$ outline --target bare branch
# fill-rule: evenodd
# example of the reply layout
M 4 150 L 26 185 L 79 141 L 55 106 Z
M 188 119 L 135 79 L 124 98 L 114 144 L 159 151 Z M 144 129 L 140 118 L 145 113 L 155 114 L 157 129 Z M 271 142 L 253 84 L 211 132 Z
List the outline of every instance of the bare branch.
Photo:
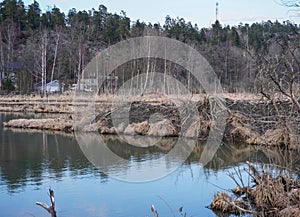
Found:
M 158 214 L 154 205 L 152 203 L 151 208 L 152 213 L 153 211 L 154 217 L 158 217 Z
M 230 201 L 226 200 L 227 204 L 228 203 L 243 213 L 247 213 L 254 214 L 254 210 L 247 210 L 235 204 L 234 201 Z
M 45 203 L 37 202 L 36 201 L 36 205 L 38 205 L 42 207 L 49 213 L 50 213 L 50 216 L 53 217 L 57 217 L 55 209 L 54 191 L 51 189 L 49 189 L 49 195 L 51 203 L 51 206 L 46 205 Z
M 42 207 L 48 212 L 50 213 L 50 207 L 44 203 L 38 202 L 36 202 L 36 205 L 38 205 Z

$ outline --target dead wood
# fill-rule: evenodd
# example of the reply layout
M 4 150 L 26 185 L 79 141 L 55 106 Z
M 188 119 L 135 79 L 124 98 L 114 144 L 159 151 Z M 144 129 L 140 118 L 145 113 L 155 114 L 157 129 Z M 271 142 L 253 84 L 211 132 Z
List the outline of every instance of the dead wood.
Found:
M 39 202 L 36 202 L 36 205 L 38 205 L 42 207 L 49 213 L 50 213 L 50 216 L 53 217 L 57 217 L 56 213 L 55 206 L 54 191 L 51 189 L 49 189 L 49 195 L 51 203 L 51 206 L 48 206 L 47 204 Z
M 231 191 L 235 194 L 231 196 L 224 192 L 216 195 L 213 201 L 210 205 L 210 208 L 214 211 L 229 213 L 238 215 L 246 213 L 252 214 L 255 216 L 272 216 L 276 217 L 285 216 L 300 216 L 300 182 L 291 178 L 288 174 L 280 175 L 275 177 L 270 173 L 264 170 L 260 171 L 251 163 L 247 161 L 249 175 L 252 177 L 253 185 L 245 186 L 238 172 L 237 172 L 235 176 L 230 175 L 237 185 L 237 187 Z

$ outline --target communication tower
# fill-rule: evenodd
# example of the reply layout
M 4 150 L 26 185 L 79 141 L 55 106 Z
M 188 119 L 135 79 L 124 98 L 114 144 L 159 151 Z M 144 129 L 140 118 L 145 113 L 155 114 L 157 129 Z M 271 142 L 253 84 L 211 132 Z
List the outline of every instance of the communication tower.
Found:
M 219 4 L 220 3 L 216 2 L 216 22 L 218 20 L 219 8 Z

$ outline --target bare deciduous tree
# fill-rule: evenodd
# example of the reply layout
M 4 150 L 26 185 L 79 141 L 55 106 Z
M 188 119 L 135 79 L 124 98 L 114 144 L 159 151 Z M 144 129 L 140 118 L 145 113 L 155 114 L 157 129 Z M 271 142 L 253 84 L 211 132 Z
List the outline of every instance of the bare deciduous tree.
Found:
M 47 57 L 48 37 L 48 33 L 45 31 L 44 31 L 41 38 L 41 42 L 39 46 L 41 53 L 41 71 L 42 85 L 42 89 L 41 90 L 43 95 L 45 92 L 46 88 L 47 70 Z
M 55 43 L 54 54 L 52 68 L 51 75 L 51 79 L 49 80 L 53 81 L 54 74 L 55 70 L 56 63 L 58 52 L 58 47 L 60 42 L 61 30 L 62 29 L 60 29 L 56 31 L 55 38 Z

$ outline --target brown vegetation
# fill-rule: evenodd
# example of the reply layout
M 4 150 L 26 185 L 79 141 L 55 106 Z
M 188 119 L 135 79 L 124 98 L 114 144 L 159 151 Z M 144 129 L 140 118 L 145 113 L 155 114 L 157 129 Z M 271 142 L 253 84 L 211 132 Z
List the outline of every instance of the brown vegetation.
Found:
M 300 182 L 291 178 L 288 174 L 281 175 L 274 177 L 271 173 L 264 170 L 260 172 L 249 162 L 247 162 L 250 171 L 246 170 L 252 179 L 254 186 L 245 186 L 239 172 L 234 175 L 230 174 L 230 176 L 238 186 L 232 190 L 234 196 L 230 196 L 224 192 L 216 195 L 210 206 L 211 210 L 237 214 L 250 213 L 256 216 L 272 216 L 276 217 L 283 216 L 300 216 Z
M 187 127 L 181 128 L 183 120 L 180 120 L 190 114 L 180 115 L 179 110 L 175 105 L 160 98 L 151 97 L 140 99 L 140 101 L 134 101 L 130 106 L 128 123 L 122 122 L 117 126 L 113 126 L 112 117 L 113 112 L 118 113 L 118 111 L 111 111 L 110 107 L 111 103 L 109 97 L 99 96 L 96 100 L 96 109 L 98 114 L 94 120 L 83 124 L 82 130 L 86 132 L 99 132 L 103 134 L 114 134 L 119 133 L 133 135 L 144 135 L 168 137 L 171 136 L 198 137 L 200 139 L 204 139 L 209 135 L 210 129 L 213 123 L 210 111 L 210 104 L 208 98 L 199 95 L 194 95 L 192 101 L 196 106 L 199 114 L 189 120 Z M 245 97 L 230 94 L 225 96 L 225 100 L 227 113 L 226 128 L 224 134 L 224 140 L 231 142 L 241 142 L 249 144 L 284 147 L 291 149 L 298 149 L 298 144 L 299 126 L 298 119 L 294 118 L 292 120 L 287 118 L 283 120 L 278 118 L 283 116 L 277 116 L 278 106 L 283 111 L 287 111 L 291 110 L 293 104 L 288 101 L 278 99 L 275 105 L 267 100 L 260 99 L 256 97 Z M 57 114 L 66 113 L 58 118 L 38 119 L 30 120 L 26 119 L 12 120 L 4 124 L 5 127 L 25 128 L 47 130 L 65 131 L 69 132 L 73 131 L 74 126 L 71 117 L 75 109 L 71 96 L 61 96 L 56 98 L 52 96 L 48 100 L 44 100 L 39 97 L 34 97 L 27 99 L 21 97 L 5 98 L 0 102 L 0 111 L 19 111 L 43 113 Z M 76 102 L 83 108 L 88 105 L 88 101 L 83 100 Z M 158 114 L 157 118 L 152 117 Z
M 45 119 L 22 119 L 10 120 L 9 122 L 3 123 L 5 128 L 6 127 L 23 128 L 43 130 L 63 131 L 67 133 L 72 132 L 73 130 L 73 122 L 71 119 L 53 118 L 47 118 Z

